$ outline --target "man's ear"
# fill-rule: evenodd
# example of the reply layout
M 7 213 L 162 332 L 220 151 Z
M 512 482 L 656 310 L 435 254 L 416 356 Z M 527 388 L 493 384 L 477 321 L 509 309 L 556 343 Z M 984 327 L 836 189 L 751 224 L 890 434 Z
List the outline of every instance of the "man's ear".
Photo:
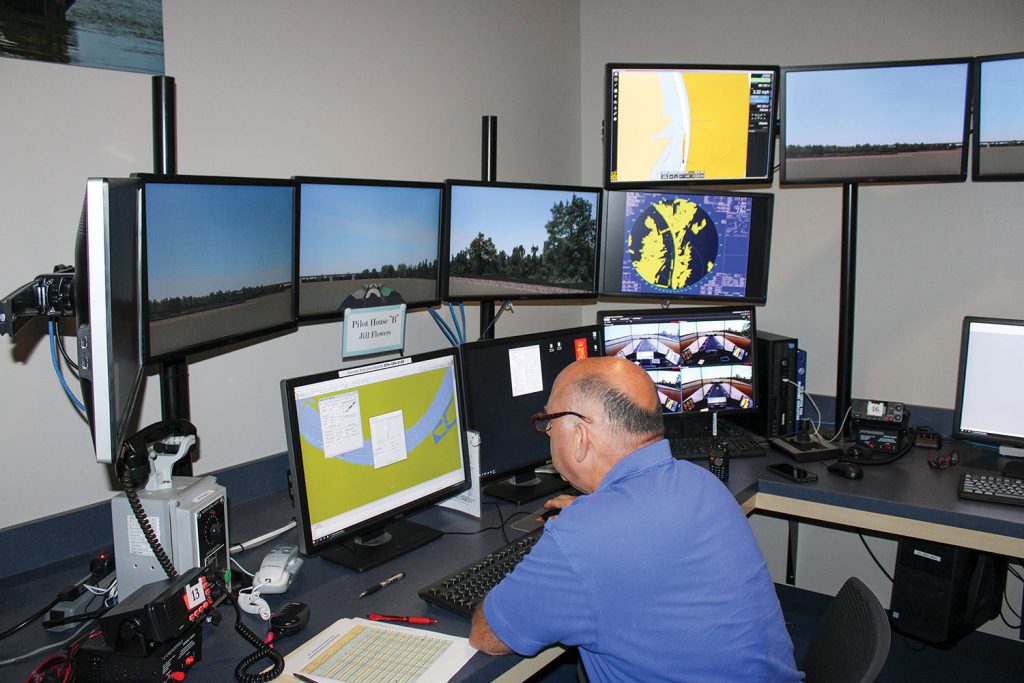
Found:
M 575 427 L 574 433 L 575 447 L 575 458 L 577 462 L 582 462 L 587 456 L 591 448 L 591 442 L 588 429 L 588 425 L 583 421 L 579 421 Z

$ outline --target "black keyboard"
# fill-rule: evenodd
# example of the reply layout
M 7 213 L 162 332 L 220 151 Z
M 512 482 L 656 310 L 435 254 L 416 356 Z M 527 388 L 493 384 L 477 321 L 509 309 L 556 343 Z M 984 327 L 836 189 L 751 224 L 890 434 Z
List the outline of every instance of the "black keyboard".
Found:
M 672 454 L 676 459 L 703 460 L 707 459 L 715 443 L 714 437 L 707 436 L 671 438 L 668 441 Z M 759 441 L 751 437 L 740 435 L 718 436 L 718 443 L 722 444 L 727 450 L 730 458 L 737 458 L 758 457 L 766 455 L 766 449 Z
M 964 471 L 961 475 L 959 491 L 959 497 L 967 499 L 980 500 L 1024 506 L 1024 479 L 1013 477 L 1004 476 L 998 473 Z
M 513 541 L 507 545 L 491 553 L 420 590 L 418 594 L 422 599 L 465 616 L 469 617 L 476 606 L 490 590 L 502 580 L 530 551 L 541 535 L 544 527 L 540 527 Z

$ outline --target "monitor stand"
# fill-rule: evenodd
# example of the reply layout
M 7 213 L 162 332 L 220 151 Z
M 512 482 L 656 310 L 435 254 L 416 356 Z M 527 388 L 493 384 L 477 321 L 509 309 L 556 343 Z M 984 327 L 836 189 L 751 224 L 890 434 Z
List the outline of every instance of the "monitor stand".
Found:
M 538 473 L 534 471 L 529 471 L 514 475 L 507 479 L 497 481 L 484 487 L 483 491 L 490 496 L 511 502 L 517 505 L 546 495 L 551 495 L 566 488 L 569 484 L 556 474 Z
M 398 520 L 370 532 L 366 535 L 358 536 L 354 540 L 346 540 L 342 543 L 322 551 L 319 555 L 327 560 L 360 572 L 385 562 L 438 538 L 443 534 L 439 530 L 406 520 Z

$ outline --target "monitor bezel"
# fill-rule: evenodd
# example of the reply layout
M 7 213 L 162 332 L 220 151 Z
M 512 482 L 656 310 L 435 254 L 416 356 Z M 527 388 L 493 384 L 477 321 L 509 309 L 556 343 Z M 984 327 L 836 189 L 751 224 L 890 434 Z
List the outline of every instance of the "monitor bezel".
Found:
M 471 485 L 471 472 L 465 422 L 466 404 L 461 362 L 457 348 L 451 348 L 411 355 L 388 361 L 359 364 L 284 380 L 280 383 L 286 426 L 287 455 L 294 488 L 293 505 L 298 525 L 300 551 L 307 556 L 314 556 L 352 540 L 373 529 L 403 520 L 416 511 L 466 491 Z M 336 379 L 354 370 L 367 369 L 377 366 L 383 369 L 405 362 L 410 364 L 444 357 L 451 357 L 457 407 L 461 423 L 458 436 L 461 450 L 463 475 L 462 481 L 363 520 L 319 543 L 314 544 L 309 509 L 305 475 L 294 395 L 294 387 Z
M 946 58 L 814 65 L 786 66 L 781 67 L 779 107 L 779 116 L 781 123 L 779 129 L 779 186 L 855 184 L 868 183 L 964 182 L 967 178 L 969 139 L 971 127 L 971 115 L 973 91 L 973 59 L 969 57 Z M 946 64 L 964 64 L 966 68 L 960 171 L 955 174 L 929 174 L 889 176 L 868 174 L 857 176 L 824 176 L 806 179 L 794 179 L 787 176 L 787 161 L 786 144 L 787 122 L 786 106 L 787 98 L 787 78 L 790 73 L 817 71 L 836 71 L 866 69 L 876 69 L 941 65 Z
M 294 181 L 286 179 L 194 175 L 169 175 L 138 173 L 131 176 L 143 181 L 141 200 L 141 290 L 144 363 L 160 363 L 180 360 L 197 353 L 215 350 L 235 344 L 265 339 L 278 334 L 295 331 L 297 327 L 298 299 L 298 253 L 296 208 L 297 204 L 297 191 Z M 288 321 L 241 333 L 227 335 L 153 354 L 151 349 L 150 318 L 148 284 L 149 275 L 148 270 L 146 204 L 146 187 L 151 184 L 240 185 L 286 187 L 292 188 L 292 214 L 291 305 L 291 315 Z
M 600 332 L 597 325 L 589 325 L 523 334 L 514 336 L 475 341 L 460 345 L 460 355 L 480 349 L 490 349 L 496 347 L 523 347 L 555 337 L 584 336 L 597 332 L 598 356 L 602 355 Z M 548 440 L 537 441 L 543 445 L 544 457 L 510 468 L 496 469 L 492 472 L 488 471 L 486 457 L 487 441 L 481 433 L 480 459 L 479 470 L 481 483 L 491 482 L 521 473 L 530 471 L 549 462 L 551 459 Z M 463 360 L 462 365 L 464 390 L 467 400 L 467 423 L 470 429 L 479 432 L 477 425 L 478 415 L 484 408 L 473 397 L 473 388 L 469 376 L 469 362 Z M 512 430 L 529 433 L 543 440 L 544 434 L 535 434 L 531 424 L 511 425 Z M 545 401 L 550 393 L 549 389 Z
M 444 216 L 442 238 L 441 274 L 442 300 L 454 302 L 489 302 L 530 300 L 534 301 L 584 299 L 592 299 L 598 297 L 600 256 L 602 245 L 602 228 L 604 204 L 603 188 L 596 186 L 589 186 L 566 184 L 545 184 L 510 182 L 495 182 L 454 179 L 447 179 L 444 184 Z M 593 193 L 597 197 L 594 256 L 591 273 L 593 285 L 591 289 L 565 293 L 537 293 L 482 295 L 452 295 L 450 291 L 451 230 L 452 187 L 478 187 L 568 192 Z
M 717 64 L 672 63 L 635 63 L 614 62 L 606 64 L 604 78 L 603 174 L 603 187 L 608 190 L 655 188 L 677 188 L 686 186 L 723 185 L 771 185 L 774 179 L 775 159 L 775 144 L 778 131 L 778 110 L 781 66 L 776 65 Z M 612 73 L 619 69 L 673 71 L 731 71 L 744 72 L 769 71 L 773 73 L 773 85 L 771 97 L 766 166 L 766 175 L 757 177 L 657 180 L 611 181 L 611 160 L 615 143 L 615 127 L 612 123 L 613 108 Z
M 695 422 L 699 420 L 710 420 L 714 414 L 720 419 L 728 419 L 755 414 L 761 409 L 758 395 L 759 379 L 757 375 L 757 338 L 756 307 L 749 305 L 736 305 L 734 306 L 701 306 L 681 308 L 658 308 L 599 310 L 596 315 L 601 352 L 605 354 L 606 344 L 605 332 L 608 326 L 604 320 L 609 316 L 661 316 L 667 319 L 680 319 L 688 315 L 714 316 L 741 311 L 748 311 L 750 315 L 751 329 L 751 342 L 749 362 L 741 365 L 749 365 L 751 369 L 751 386 L 753 398 L 753 406 L 746 409 L 714 410 L 676 413 L 662 411 L 662 418 L 667 423 Z
M 298 302 L 296 310 L 298 324 L 320 323 L 339 321 L 344 318 L 344 312 L 302 314 L 301 309 L 303 284 L 301 279 L 302 217 L 302 185 L 366 186 L 377 187 L 388 187 L 436 190 L 439 194 L 439 212 L 437 218 L 437 252 L 435 256 L 437 263 L 437 274 L 435 278 L 434 296 L 429 299 L 405 301 L 407 309 L 429 308 L 441 303 L 441 291 L 442 243 L 446 193 L 442 182 L 409 181 L 376 179 L 337 178 L 313 176 L 294 176 L 293 180 L 296 184 L 295 206 L 296 242 L 296 279 L 298 283 Z
M 600 296 L 620 298 L 686 302 L 690 303 L 711 302 L 719 304 L 734 303 L 765 304 L 767 300 L 772 232 L 774 213 L 775 193 L 714 190 L 662 188 L 658 189 L 637 189 L 608 191 L 608 195 L 605 199 L 605 220 L 602 229 L 603 236 L 599 275 L 600 279 L 599 288 Z M 618 253 L 618 245 L 613 243 L 610 237 L 609 223 L 612 219 L 611 207 L 613 194 L 646 192 L 674 195 L 704 195 L 749 197 L 753 198 L 755 208 L 762 201 L 766 215 L 763 239 L 763 258 L 759 260 L 763 275 L 760 285 L 761 294 L 757 296 L 749 296 L 737 297 L 669 293 L 621 292 L 621 268 L 614 268 L 619 274 L 618 290 L 606 283 L 607 259 L 612 258 L 613 252 Z M 751 252 L 748 249 L 748 283 L 750 274 Z M 755 225 L 755 215 L 751 216 L 751 227 Z M 754 243 L 754 234 L 752 229 L 750 243 Z M 614 257 L 621 263 L 621 253 Z M 625 233 L 625 225 L 623 221 L 623 237 Z
M 1018 437 L 1010 435 L 974 432 L 964 430 L 962 424 L 964 389 L 969 348 L 970 326 L 975 323 L 1003 325 L 1024 328 L 1024 319 L 1013 319 L 973 316 L 965 316 L 962 323 L 961 332 L 961 342 L 958 363 L 956 393 L 954 399 L 954 411 L 952 429 L 952 438 L 960 440 L 972 441 L 999 446 L 1008 446 L 1014 448 L 1024 448 L 1024 437 Z
M 983 172 L 980 168 L 980 157 L 981 139 L 980 141 L 982 104 L 981 95 L 983 89 L 982 76 L 982 68 L 985 63 L 1013 60 L 1024 60 L 1024 52 L 980 56 L 975 58 L 973 68 L 973 101 L 974 105 L 973 124 L 973 131 L 971 147 L 972 161 L 971 177 L 972 181 L 988 182 L 993 181 L 1017 181 L 1024 180 L 1024 170 L 1014 173 L 1003 173 Z

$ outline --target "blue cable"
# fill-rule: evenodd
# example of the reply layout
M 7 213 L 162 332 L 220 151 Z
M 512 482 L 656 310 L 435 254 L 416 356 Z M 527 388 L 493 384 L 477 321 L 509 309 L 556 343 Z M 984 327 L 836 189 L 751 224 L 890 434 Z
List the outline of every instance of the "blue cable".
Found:
M 466 339 L 463 329 L 460 325 L 455 313 L 453 304 L 449 301 L 448 305 L 453 324 L 460 343 L 464 343 Z
M 466 318 L 464 304 L 463 302 L 459 302 L 459 306 L 462 323 L 463 337 L 463 344 L 466 340 L 466 333 L 468 329 L 466 322 Z
M 455 338 L 453 333 L 445 322 L 433 308 L 426 308 L 444 335 L 452 346 L 459 346 L 459 345 Z
M 67 395 L 78 410 L 82 413 L 86 413 L 86 407 L 74 394 L 66 382 L 58 362 L 56 346 L 56 322 L 50 319 L 49 324 L 50 347 L 53 366 L 56 374 Z

